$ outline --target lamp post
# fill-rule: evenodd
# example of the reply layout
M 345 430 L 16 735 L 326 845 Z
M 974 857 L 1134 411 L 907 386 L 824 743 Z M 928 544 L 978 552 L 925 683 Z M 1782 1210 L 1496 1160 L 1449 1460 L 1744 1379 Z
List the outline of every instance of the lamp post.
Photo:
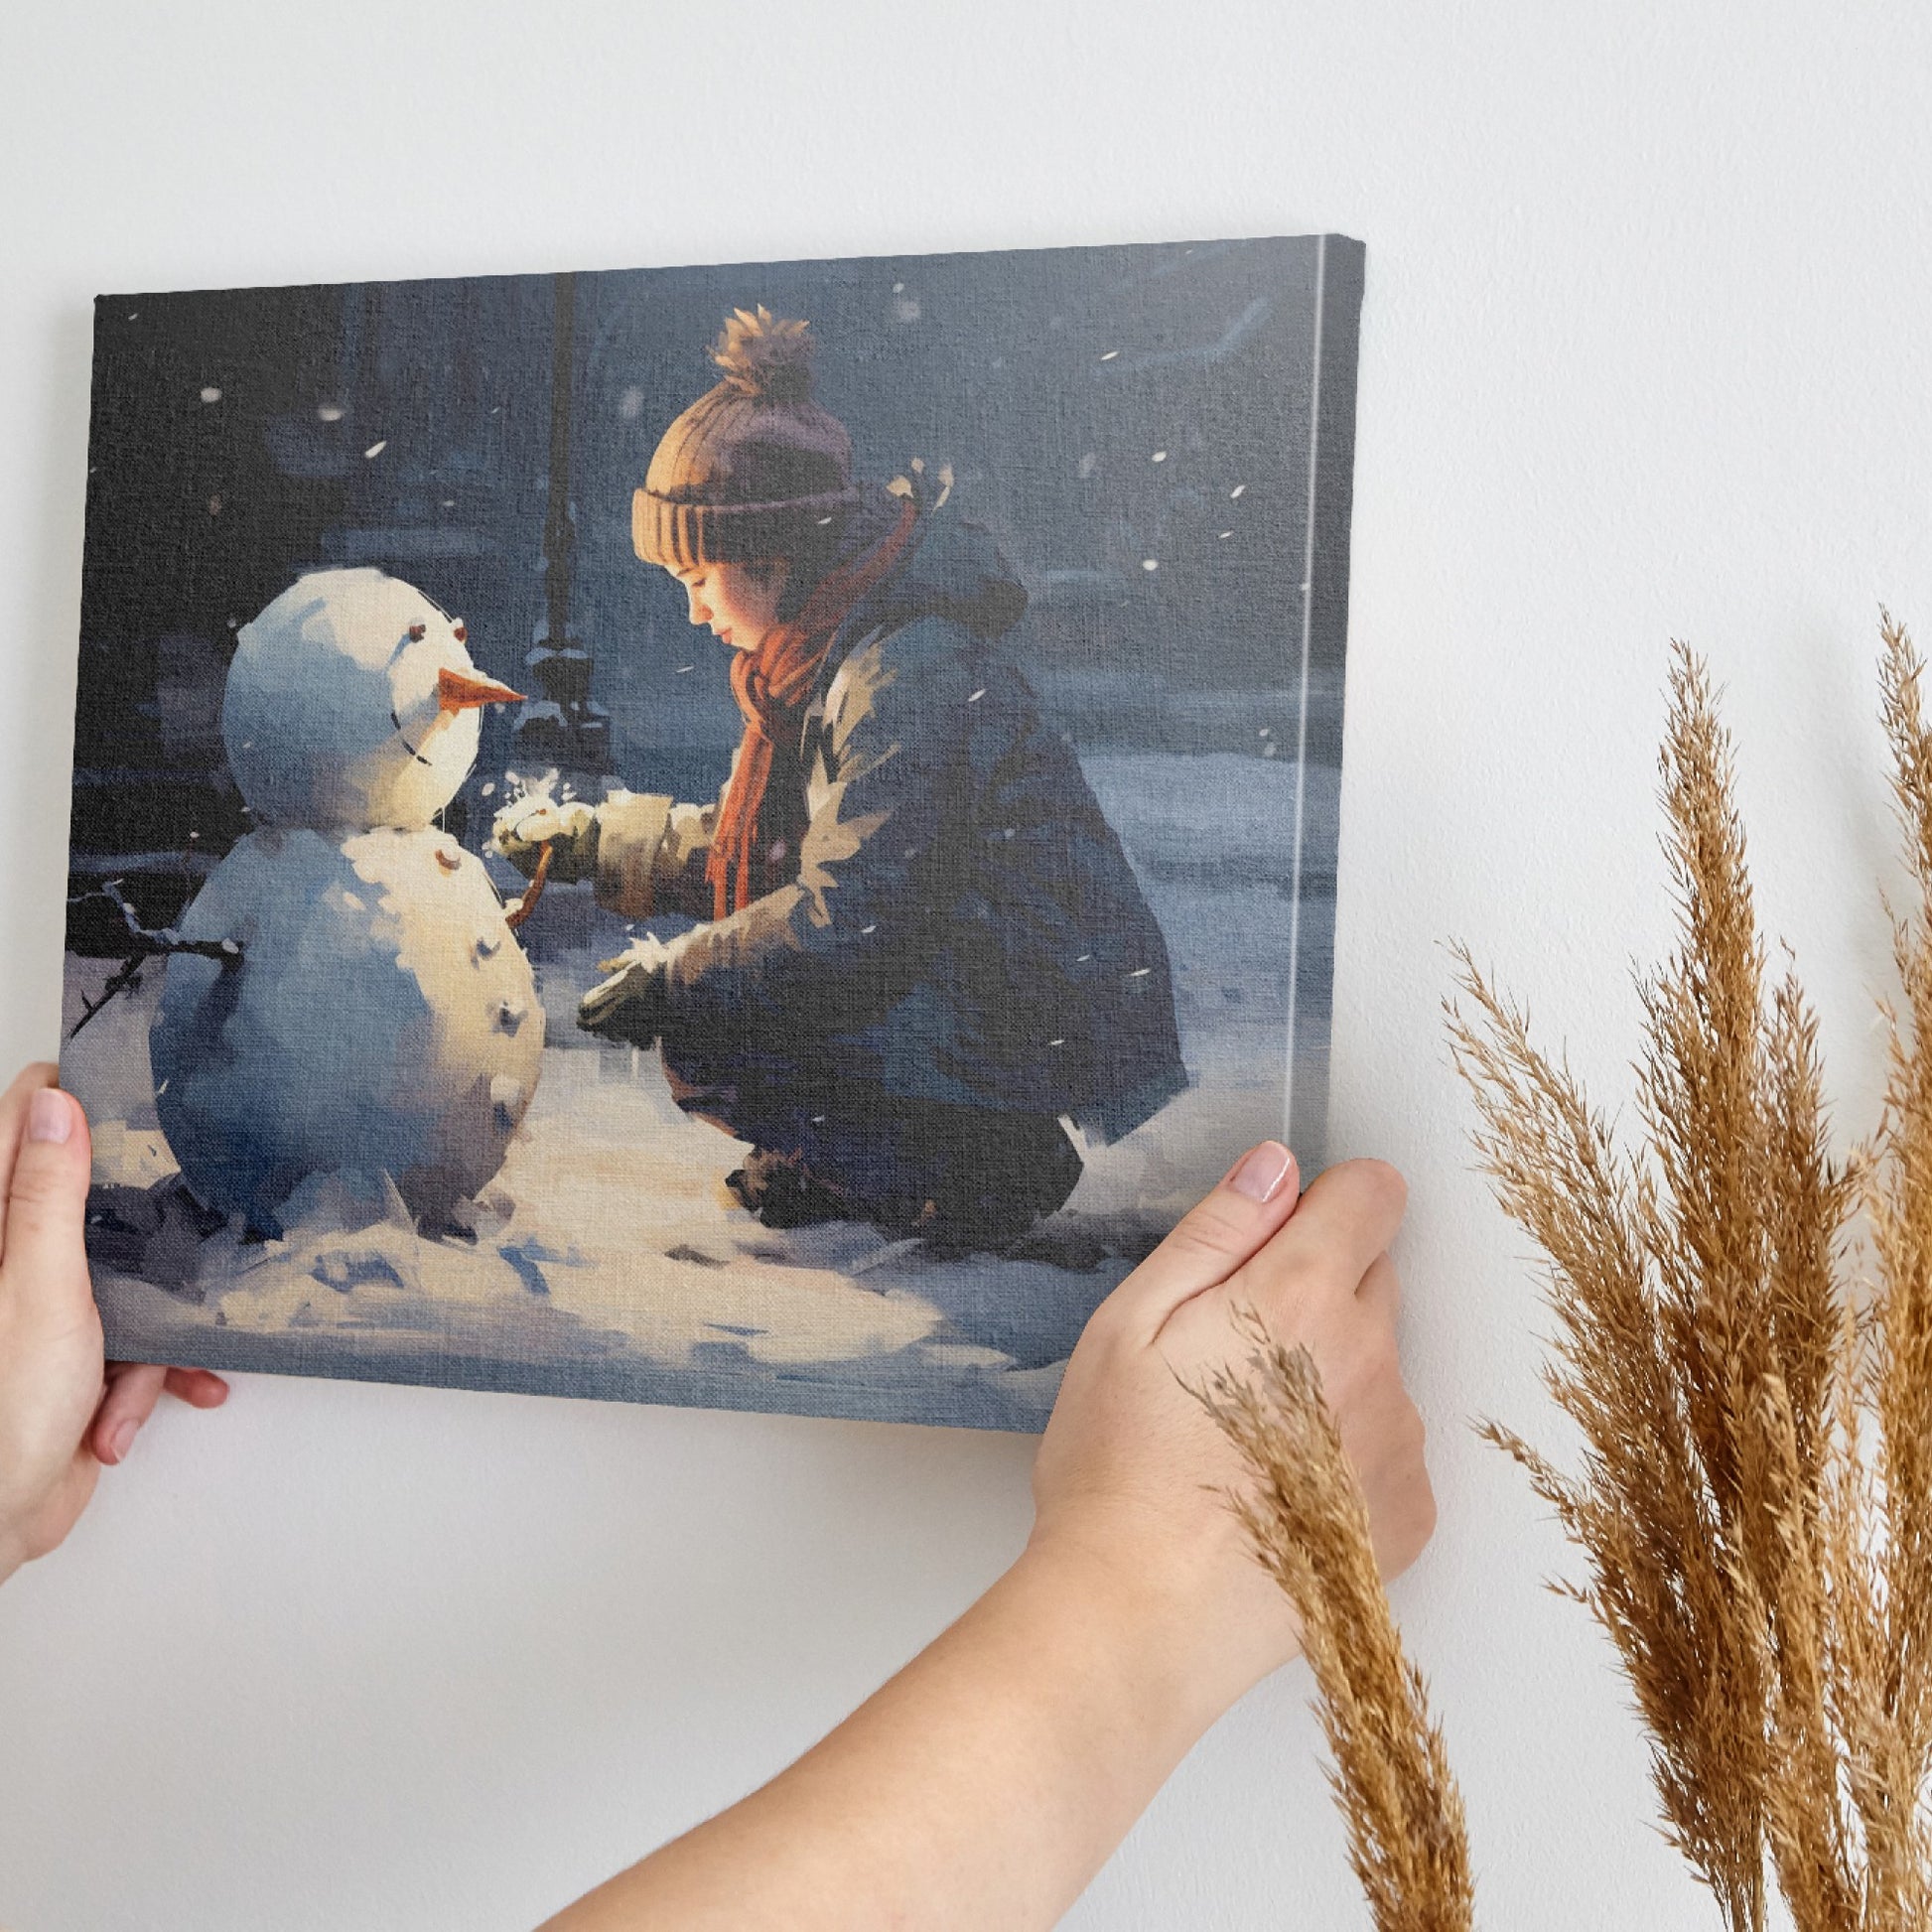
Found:
M 562 272 L 554 277 L 553 367 L 547 512 L 543 536 L 546 634 L 524 658 L 532 693 L 519 711 L 511 736 L 517 758 L 525 764 L 554 764 L 566 778 L 597 779 L 610 771 L 610 714 L 589 696 L 593 663 L 590 653 L 570 635 L 569 620 L 576 539 L 570 489 L 570 458 L 574 363 L 576 275 Z

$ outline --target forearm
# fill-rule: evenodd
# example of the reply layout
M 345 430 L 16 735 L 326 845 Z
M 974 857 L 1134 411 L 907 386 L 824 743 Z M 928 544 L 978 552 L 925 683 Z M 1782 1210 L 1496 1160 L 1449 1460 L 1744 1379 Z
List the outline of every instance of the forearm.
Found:
M 663 1849 L 554 1920 L 550 1932 L 608 1932 L 645 1926 L 814 1929 L 1046 1927 L 1057 1921 L 1182 1756 L 1219 1713 L 1223 1699 L 1199 1680 L 1196 1637 L 1183 1628 L 1181 1604 L 1064 1553 L 1032 1551 L 958 1621 L 806 1756 L 753 1796 Z

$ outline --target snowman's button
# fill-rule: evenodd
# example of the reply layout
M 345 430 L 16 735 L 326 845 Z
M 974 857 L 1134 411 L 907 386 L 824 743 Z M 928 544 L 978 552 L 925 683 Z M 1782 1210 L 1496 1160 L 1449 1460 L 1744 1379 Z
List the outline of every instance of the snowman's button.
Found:
M 508 1129 L 515 1126 L 521 1114 L 525 1092 L 523 1083 L 510 1075 L 497 1074 L 490 1080 L 489 1095 L 498 1126 Z
M 499 1003 L 494 1017 L 496 1025 L 503 1033 L 514 1035 L 528 1016 L 528 1008 L 522 1003 L 506 999 Z
M 478 933 L 474 942 L 474 954 L 479 961 L 491 958 L 499 951 L 502 943 L 502 933 L 483 930 Z
M 460 849 L 447 846 L 438 846 L 435 854 L 437 862 L 446 872 L 456 873 L 462 865 L 462 854 Z

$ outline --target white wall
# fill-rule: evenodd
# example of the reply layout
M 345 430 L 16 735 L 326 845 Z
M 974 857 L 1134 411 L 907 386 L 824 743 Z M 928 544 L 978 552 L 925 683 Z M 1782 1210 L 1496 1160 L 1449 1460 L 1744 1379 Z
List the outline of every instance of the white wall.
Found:
M 1515 1238 L 1465 1168 L 1466 1109 L 1442 1052 L 1443 937 L 1466 934 L 1613 1098 L 1635 1038 L 1626 963 L 1667 937 L 1651 791 L 1667 638 L 1695 639 L 1727 683 L 1766 918 L 1794 944 L 1819 1004 L 1847 1131 L 1870 1118 L 1885 938 L 1872 884 L 1890 864 L 1872 700 L 1877 601 L 1932 623 L 1932 408 L 1928 408 L 1932 35 L 1912 5 L 1554 8 L 1539 0 L 1135 5 L 584 6 L 366 0 L 345 6 L 22 7 L 0 59 L 0 847 L 7 863 L 0 1063 L 53 1052 L 94 291 L 1338 229 L 1367 239 L 1336 1031 L 1335 1150 L 1389 1155 L 1411 1173 L 1406 1343 L 1444 1500 L 1440 1541 L 1397 1593 L 1466 1787 L 1489 1928 L 1715 1924 L 1652 1827 L 1643 1753 L 1605 1650 L 1580 1614 L 1537 1588 L 1564 1554 L 1513 1473 L 1466 1430 L 1484 1412 L 1554 1436 L 1535 1383 L 1536 1290 Z M 1024 1439 L 246 1378 L 220 1417 L 160 1416 L 66 1551 L 0 1594 L 0 1920 L 29 1932 L 102 1928 L 514 1928 L 772 1771 L 940 1626 L 1016 1552 L 1028 1520 Z M 1262 1690 L 1202 1745 L 1072 1917 L 1081 1928 L 1363 1924 L 1322 1789 L 1299 1672 Z

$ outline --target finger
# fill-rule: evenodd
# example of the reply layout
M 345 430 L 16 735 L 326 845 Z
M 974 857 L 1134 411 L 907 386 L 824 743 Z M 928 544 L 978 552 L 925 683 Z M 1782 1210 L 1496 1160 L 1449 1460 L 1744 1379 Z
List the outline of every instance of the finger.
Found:
M 580 1002 L 579 1025 L 594 1028 L 630 1001 L 648 976 L 645 970 L 633 962 L 623 962 L 606 979 L 588 992 Z
M 21 1071 L 0 1099 L 0 1254 L 4 1254 L 6 1192 L 25 1132 L 32 1094 L 41 1088 L 58 1084 L 58 1068 L 53 1062 L 31 1063 Z
M 1249 1151 L 1210 1193 L 1188 1213 L 1108 1300 L 1115 1312 L 1137 1322 L 1150 1337 L 1185 1300 L 1228 1279 L 1272 1238 L 1297 1210 L 1298 1173 L 1294 1157 L 1282 1143 L 1269 1141 Z
M 193 1407 L 206 1410 L 221 1406 L 230 1395 L 230 1385 L 220 1376 L 207 1369 L 172 1367 L 166 1370 L 165 1385 L 168 1392 Z
M 580 1014 L 588 1015 L 602 1012 L 618 1001 L 629 968 L 620 955 L 600 963 L 600 971 L 607 974 L 581 998 Z
M 0 1250 L 0 1291 L 29 1317 L 64 1326 L 93 1305 L 84 1243 L 84 1219 L 90 1173 L 90 1145 L 85 1115 L 73 1097 L 49 1084 L 30 1089 L 22 1134 L 6 1188 L 4 1248 Z
M 499 836 L 504 836 L 533 850 L 556 836 L 563 829 L 556 813 L 547 805 L 539 805 L 519 812 L 507 807 L 498 819 Z
M 141 1364 L 116 1364 L 109 1372 L 107 1388 L 89 1435 L 97 1460 L 111 1466 L 125 1459 L 141 1426 L 147 1421 L 162 1393 L 168 1372 L 164 1366 Z
M 1299 1295 L 1327 1293 L 1344 1297 L 1356 1292 L 1375 1260 L 1391 1247 L 1401 1223 L 1406 1202 L 1406 1183 L 1397 1170 L 1380 1160 L 1353 1160 L 1326 1169 L 1305 1191 L 1294 1217 L 1242 1273 L 1244 1282 L 1262 1303 L 1291 1284 Z

